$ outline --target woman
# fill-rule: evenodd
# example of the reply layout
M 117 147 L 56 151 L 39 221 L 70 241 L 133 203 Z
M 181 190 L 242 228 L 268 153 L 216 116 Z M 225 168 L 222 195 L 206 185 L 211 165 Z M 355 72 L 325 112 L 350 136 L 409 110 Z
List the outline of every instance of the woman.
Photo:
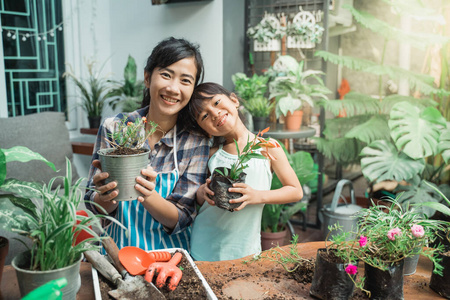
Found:
M 180 247 L 189 250 L 190 225 L 195 217 L 195 192 L 205 180 L 209 148 L 207 139 L 197 134 L 188 132 L 184 125 L 188 114 L 187 105 L 195 87 L 203 78 L 203 62 L 198 48 L 186 40 L 171 37 L 160 42 L 153 50 L 147 61 L 144 74 L 146 88 L 144 92 L 143 108 L 127 115 L 130 122 L 145 115 L 148 119 L 158 124 L 158 129 L 147 141 L 145 147 L 151 149 L 149 157 L 149 167 L 141 172 L 146 179 L 138 177 L 135 188 L 144 195 L 133 201 L 113 201 L 120 191 L 115 190 L 117 183 L 111 182 L 105 185 L 104 181 L 109 174 L 101 171 L 97 150 L 101 148 L 110 147 L 108 133 L 112 131 L 115 125 L 125 115 L 119 114 L 114 117 L 106 119 L 100 127 L 89 173 L 88 188 L 92 188 L 86 193 L 87 207 L 95 213 L 99 212 L 92 201 L 103 207 L 110 215 L 115 217 L 128 229 L 128 233 L 115 224 L 109 224 L 105 230 L 115 241 L 120 249 L 125 246 L 134 246 L 147 250 Z

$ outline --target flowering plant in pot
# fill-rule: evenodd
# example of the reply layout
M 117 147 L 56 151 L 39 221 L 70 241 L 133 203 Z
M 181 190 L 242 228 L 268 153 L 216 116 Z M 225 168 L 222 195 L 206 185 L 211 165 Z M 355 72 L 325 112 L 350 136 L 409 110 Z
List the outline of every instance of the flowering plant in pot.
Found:
M 84 191 L 80 186 L 83 179 L 82 177 L 72 184 L 72 170 L 70 161 L 66 158 L 66 176 L 54 177 L 46 186 L 38 183 L 21 181 L 12 178 L 6 179 L 6 163 L 12 161 L 26 162 L 32 160 L 41 160 L 56 171 L 54 165 L 39 154 L 32 151 L 25 147 L 18 146 L 8 149 L 0 149 L 0 228 L 28 237 L 32 242 L 30 250 L 17 255 L 11 263 L 15 267 L 22 296 L 50 280 L 66 276 L 69 284 L 63 289 L 64 297 L 74 298 L 80 286 L 79 268 L 83 252 L 100 248 L 94 244 L 102 239 L 94 228 L 101 230 L 100 218 L 104 217 L 114 222 L 119 223 L 114 219 L 106 215 L 94 215 L 88 211 L 77 210 L 83 201 Z M 63 186 L 54 187 L 55 179 L 63 178 Z M 99 206 L 100 211 L 104 210 Z
M 151 121 L 148 123 L 146 117 L 136 118 L 133 123 L 126 115 L 115 123 L 113 132 L 107 132 L 108 141 L 112 148 L 104 148 L 97 151 L 102 166 L 102 170 L 109 173 L 109 177 L 106 179 L 106 183 L 117 181 L 117 189 L 120 191 L 118 196 L 114 199 L 117 201 L 135 200 L 141 194 L 134 188 L 136 177 L 141 176 L 141 170 L 146 168 L 148 164 L 148 155 L 150 150 L 144 147 L 148 138 L 156 131 L 158 125 Z
M 337 238 L 337 242 L 333 243 L 330 247 L 335 250 L 335 254 L 347 263 L 345 270 L 349 275 L 356 275 L 358 266 L 351 261 L 357 259 L 365 262 L 365 275 L 361 280 L 355 281 L 356 286 L 376 298 L 403 297 L 403 263 L 405 258 L 420 254 L 425 256 L 433 262 L 435 266 L 433 272 L 442 274 L 442 267 L 436 255 L 443 247 L 427 248 L 428 244 L 435 240 L 438 232 L 444 228 L 446 222 L 428 219 L 415 206 L 404 209 L 398 201 L 401 195 L 394 199 L 384 200 L 391 205 L 379 205 L 361 209 L 359 213 L 358 232 L 341 233 Z M 432 204 L 436 209 L 448 212 L 445 206 Z M 345 241 L 342 235 L 350 235 L 354 234 L 355 238 Z M 387 288 L 377 280 L 385 280 L 389 283 Z
M 271 141 L 269 138 L 265 139 L 261 136 L 269 130 L 269 127 L 257 133 L 254 139 L 248 141 L 244 148 L 240 151 L 237 142 L 235 141 L 236 148 L 238 153 L 237 161 L 228 168 L 222 167 L 216 168 L 213 172 L 210 185 L 210 189 L 214 192 L 214 196 L 211 197 L 217 207 L 228 210 L 232 212 L 235 208 L 239 207 L 242 203 L 229 203 L 229 200 L 238 198 L 243 195 L 240 193 L 234 193 L 228 191 L 232 184 L 238 182 L 245 182 L 246 173 L 243 171 L 249 166 L 245 163 L 254 158 L 259 159 L 274 159 L 276 158 L 269 154 L 267 150 L 263 150 L 260 154 L 254 151 L 261 148 L 276 148 L 281 146 L 277 141 Z

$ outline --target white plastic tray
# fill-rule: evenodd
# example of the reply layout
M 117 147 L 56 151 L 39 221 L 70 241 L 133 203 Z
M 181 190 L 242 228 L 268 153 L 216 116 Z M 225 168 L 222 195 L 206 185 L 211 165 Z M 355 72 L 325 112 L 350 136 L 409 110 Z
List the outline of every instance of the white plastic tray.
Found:
M 215 295 L 207 282 L 194 262 L 190 255 L 185 249 L 181 248 L 168 248 L 170 249 L 153 250 L 156 251 L 167 251 L 171 253 L 175 253 L 177 251 L 182 252 L 185 256 L 191 265 L 202 282 L 207 294 L 207 299 L 210 300 L 217 300 L 217 299 L 216 295 Z M 97 270 L 93 267 L 92 268 L 92 274 L 94 287 L 95 299 L 98 300 L 102 300 L 101 295 L 100 287 L 99 283 Z

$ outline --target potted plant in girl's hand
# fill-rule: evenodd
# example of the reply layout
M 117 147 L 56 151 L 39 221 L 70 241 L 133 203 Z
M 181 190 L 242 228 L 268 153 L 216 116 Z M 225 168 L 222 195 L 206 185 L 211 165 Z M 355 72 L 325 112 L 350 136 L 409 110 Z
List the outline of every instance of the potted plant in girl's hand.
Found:
M 269 98 L 276 97 L 276 113 L 277 117 L 283 114 L 286 118 L 286 129 L 293 129 L 298 130 L 301 125 L 301 116 L 298 116 L 299 120 L 291 128 L 288 124 L 288 118 L 296 113 L 298 115 L 303 115 L 300 111 L 304 102 L 314 108 L 314 102 L 317 98 L 325 101 L 328 100 L 326 95 L 332 92 L 324 85 L 323 81 L 318 75 L 324 75 L 323 72 L 315 70 L 303 70 L 304 62 L 302 60 L 294 71 L 288 70 L 287 76 L 279 76 L 269 83 L 269 88 L 270 94 Z M 315 80 L 317 84 L 311 84 L 311 80 Z M 273 64 L 276 65 L 277 61 Z
M 30 251 L 23 252 L 14 257 L 12 264 L 16 271 L 22 296 L 41 285 L 53 279 L 67 277 L 68 284 L 63 290 L 64 299 L 74 299 L 81 285 L 79 269 L 83 251 L 99 249 L 94 244 L 102 239 L 92 228 L 94 227 L 101 231 L 100 216 L 120 224 L 116 220 L 106 215 L 94 215 L 90 212 L 77 211 L 83 200 L 84 192 L 80 187 L 83 177 L 72 184 L 72 172 L 70 160 L 66 159 L 66 175 L 53 178 L 48 184 L 43 186 L 37 183 L 20 181 L 12 178 L 6 179 L 6 163 L 12 161 L 26 162 L 32 160 L 41 160 L 56 171 L 54 165 L 39 154 L 32 151 L 25 147 L 18 146 L 8 149 L 0 149 L 0 229 L 11 231 L 30 238 L 32 242 Z M 62 192 L 59 187 L 54 187 L 54 181 L 59 178 L 63 179 Z M 104 211 L 99 205 L 98 210 Z
M 358 214 L 359 218 L 358 224 L 359 228 L 357 232 L 338 234 L 330 248 L 334 249 L 334 253 L 346 263 L 346 272 L 350 275 L 356 274 L 358 265 L 353 262 L 358 259 L 365 263 L 365 275 L 363 279 L 355 282 L 357 287 L 363 290 L 376 299 L 386 299 L 391 298 L 399 299 L 403 298 L 403 269 L 404 259 L 419 254 L 424 255 L 435 263 L 433 272 L 442 274 L 442 267 L 435 254 L 442 250 L 440 246 L 436 248 L 427 248 L 428 244 L 433 242 L 437 237 L 436 233 L 443 228 L 446 222 L 428 219 L 418 212 L 415 207 L 404 209 L 398 202 L 400 195 L 395 199 L 388 200 L 393 203 L 389 206 L 380 205 L 362 209 Z M 350 234 L 355 234 L 355 239 L 345 240 Z M 377 280 L 383 280 L 388 283 L 384 285 L 387 289 Z M 347 235 L 342 238 L 342 234 Z
M 237 161 L 230 166 L 230 168 L 220 167 L 216 168 L 213 172 L 210 185 L 209 184 L 210 189 L 214 192 L 214 196 L 211 197 L 217 207 L 228 210 L 232 212 L 235 208 L 239 207 L 242 203 L 229 203 L 229 200 L 238 198 L 243 195 L 240 193 L 232 193 L 227 190 L 232 187 L 233 183 L 241 182 L 245 182 L 246 173 L 242 171 L 249 166 L 246 163 L 251 159 L 277 159 L 268 153 L 267 148 L 275 148 L 280 147 L 279 143 L 268 138 L 266 140 L 261 136 L 270 129 L 266 128 L 258 133 L 250 142 L 249 140 L 241 152 L 237 143 L 235 140 L 235 143 L 238 155 Z M 266 148 L 259 153 L 255 151 L 262 148 Z
M 102 167 L 102 171 L 109 173 L 109 177 L 104 181 L 108 182 L 117 181 L 117 188 L 120 194 L 113 200 L 118 201 L 136 200 L 141 194 L 135 189 L 136 177 L 141 176 L 141 171 L 147 167 L 148 161 L 149 149 L 144 147 L 148 138 L 156 131 L 158 125 L 152 121 L 148 122 L 146 117 L 136 118 L 133 122 L 125 115 L 122 119 L 117 121 L 112 132 L 107 134 L 109 144 L 114 148 L 105 148 L 97 151 Z
M 72 71 L 66 71 L 63 75 L 63 77 L 69 76 L 74 82 L 81 93 L 81 105 L 88 115 L 89 124 L 90 128 L 99 128 L 104 105 L 109 98 L 114 95 L 112 94 L 113 85 L 104 77 L 100 77 L 100 73 L 104 66 L 102 66 L 98 72 L 95 69 L 95 61 L 88 61 L 86 63 L 88 70 L 89 77 L 85 80 L 76 76 Z

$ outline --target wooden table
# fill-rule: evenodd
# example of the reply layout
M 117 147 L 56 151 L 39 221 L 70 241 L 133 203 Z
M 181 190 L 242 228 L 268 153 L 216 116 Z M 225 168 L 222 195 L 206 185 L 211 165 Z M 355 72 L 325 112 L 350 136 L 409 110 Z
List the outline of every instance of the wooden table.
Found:
M 261 295 L 260 299 L 268 298 L 275 299 L 282 296 L 289 299 L 314 299 L 308 295 L 310 284 L 301 284 L 292 279 L 279 279 L 286 271 L 277 264 L 267 260 L 261 260 L 244 264 L 243 260 L 250 260 L 251 256 L 241 259 L 228 261 L 210 262 L 196 261 L 197 266 L 219 299 L 230 297 L 234 299 L 256 299 L 254 295 Z M 416 274 L 404 277 L 404 299 L 443 299 L 428 287 L 432 268 L 432 264 L 427 258 L 420 256 Z M 9 265 L 4 268 L 0 299 L 20 299 L 18 285 L 13 267 Z M 77 299 L 88 300 L 94 300 L 94 290 L 90 263 L 82 262 L 80 271 L 81 277 L 81 288 L 77 295 Z M 312 242 L 310 243 L 302 243 L 297 245 L 298 252 L 305 258 L 315 258 L 317 249 L 324 247 L 324 242 Z M 287 250 L 289 246 L 283 246 L 282 249 Z

